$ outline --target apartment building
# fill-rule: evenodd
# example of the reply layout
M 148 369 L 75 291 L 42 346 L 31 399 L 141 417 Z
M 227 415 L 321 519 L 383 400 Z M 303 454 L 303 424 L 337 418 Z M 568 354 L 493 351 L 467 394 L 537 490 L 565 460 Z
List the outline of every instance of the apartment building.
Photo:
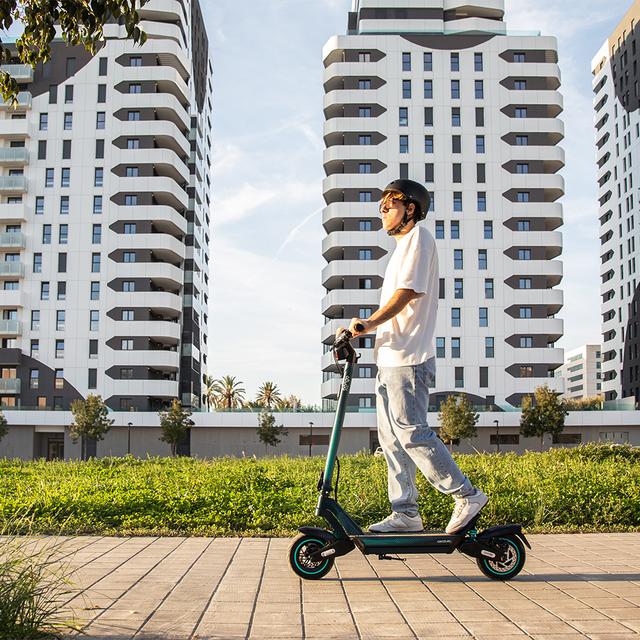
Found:
M 28 65 L 11 65 L 10 70 L 20 84 L 19 107 L 0 106 L 0 370 L 0 402 L 4 408 L 68 409 L 74 399 L 100 393 L 112 410 L 154 411 L 176 398 L 193 408 L 201 405 L 201 381 L 206 367 L 208 262 L 212 97 L 212 72 L 206 32 L 198 0 L 152 0 L 139 9 L 140 25 L 149 38 L 142 47 L 127 40 L 125 26 L 114 21 L 104 27 L 104 42 L 93 57 L 82 47 L 67 47 L 61 40 L 54 41 L 51 61 L 33 71 Z
M 636 261 L 636 239 L 640 240 L 635 223 L 638 207 L 637 188 L 640 184 L 637 172 L 640 161 L 640 121 L 638 110 L 640 102 L 638 69 L 640 40 L 637 24 L 640 20 L 640 2 L 635 1 L 592 60 L 594 121 L 595 132 L 601 252 L 600 281 L 602 325 L 602 388 L 606 401 L 629 399 L 635 406 L 640 400 L 640 363 L 638 329 L 638 279 Z
M 324 410 L 333 408 L 340 385 L 330 349 L 336 329 L 355 317 L 367 318 L 377 309 L 384 269 L 395 243 L 381 228 L 377 202 L 385 185 L 401 176 L 425 183 L 434 199 L 425 224 L 436 240 L 439 258 L 439 308 L 434 347 L 438 371 L 431 401 L 434 409 L 451 393 L 465 393 L 476 407 L 507 409 L 520 405 L 522 397 L 544 383 L 562 393 L 562 380 L 553 378 L 553 371 L 563 363 L 563 350 L 554 346 L 563 333 L 563 321 L 556 316 L 563 306 L 562 277 L 562 209 L 564 153 L 560 145 L 564 135 L 556 38 L 535 33 L 510 33 L 504 18 L 504 1 L 488 0 L 469 5 L 455 0 L 441 0 L 427 3 L 410 0 L 354 0 L 346 34 L 332 37 L 324 47 L 324 196 L 323 285 L 327 291 L 322 301 L 323 326 L 322 393 Z M 374 335 L 357 339 L 361 358 L 352 383 L 351 410 L 370 411 L 375 405 Z
M 578 399 L 600 395 L 602 391 L 602 369 L 601 344 L 585 344 L 575 349 L 565 352 L 565 360 L 562 366 L 555 370 L 555 377 L 564 379 L 564 392 L 561 398 L 568 399 Z

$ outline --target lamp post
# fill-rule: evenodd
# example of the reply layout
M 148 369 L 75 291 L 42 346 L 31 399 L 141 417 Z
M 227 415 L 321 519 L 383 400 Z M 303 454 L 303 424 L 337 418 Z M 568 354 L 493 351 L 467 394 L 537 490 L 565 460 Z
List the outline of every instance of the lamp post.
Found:
M 313 422 L 309 421 L 310 432 L 309 439 L 309 457 L 311 457 L 312 450 L 313 436 Z
M 128 422 L 128 439 L 127 452 L 129 456 L 131 452 L 131 432 L 132 422 Z
M 496 419 L 494 422 L 496 429 L 496 439 L 497 453 L 501 452 L 500 451 L 499 436 L 499 421 Z

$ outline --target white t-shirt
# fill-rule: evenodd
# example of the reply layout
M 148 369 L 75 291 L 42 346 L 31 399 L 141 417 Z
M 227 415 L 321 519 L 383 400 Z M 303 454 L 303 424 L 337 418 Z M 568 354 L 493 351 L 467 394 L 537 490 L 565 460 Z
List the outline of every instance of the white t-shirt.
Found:
M 380 307 L 384 306 L 398 289 L 411 289 L 418 293 L 424 294 L 410 301 L 400 313 L 377 327 L 374 355 L 378 367 L 393 367 L 419 364 L 434 356 L 433 339 L 436 323 L 438 304 L 438 286 L 439 278 L 437 250 L 435 240 L 426 227 L 417 224 L 405 235 L 399 238 L 395 249 L 388 262 L 381 292 Z

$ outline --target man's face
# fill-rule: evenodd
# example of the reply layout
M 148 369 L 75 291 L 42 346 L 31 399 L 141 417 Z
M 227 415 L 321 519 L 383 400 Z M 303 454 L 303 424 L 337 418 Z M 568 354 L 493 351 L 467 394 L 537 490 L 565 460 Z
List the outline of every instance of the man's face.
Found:
M 393 194 L 389 194 L 381 200 L 379 208 L 380 213 L 384 230 L 388 231 L 398 226 L 401 222 L 405 213 L 406 205 L 401 199 L 393 197 Z

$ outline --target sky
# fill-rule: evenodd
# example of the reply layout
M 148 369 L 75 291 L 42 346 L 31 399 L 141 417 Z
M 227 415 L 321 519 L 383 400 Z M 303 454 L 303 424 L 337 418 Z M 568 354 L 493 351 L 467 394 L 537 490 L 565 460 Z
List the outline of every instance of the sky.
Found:
M 232 375 L 243 382 L 249 400 L 265 380 L 274 381 L 284 395 L 295 394 L 308 404 L 320 404 L 322 301 L 321 270 L 326 263 L 321 256 L 322 229 L 323 130 L 322 47 L 333 34 L 344 34 L 351 0 L 219 0 L 202 2 L 214 69 L 214 134 L 208 365 L 210 376 Z M 565 305 L 557 316 L 564 319 L 564 336 L 556 345 L 570 350 L 586 343 L 600 343 L 599 232 L 590 63 L 597 50 L 631 5 L 631 0 L 505 0 L 505 20 L 509 30 L 537 31 L 557 37 L 564 103 L 565 169 L 561 172 L 565 180 L 563 246 L 564 277 L 559 287 L 564 290 Z

